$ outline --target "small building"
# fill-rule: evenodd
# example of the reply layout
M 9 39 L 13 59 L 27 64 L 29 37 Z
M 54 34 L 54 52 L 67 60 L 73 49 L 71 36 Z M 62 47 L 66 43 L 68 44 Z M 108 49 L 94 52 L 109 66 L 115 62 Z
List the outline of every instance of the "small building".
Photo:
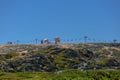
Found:
M 60 37 L 56 37 L 55 40 L 55 44 L 61 43 L 60 42 Z
M 49 40 L 47 38 L 43 40 L 44 45 L 45 44 L 49 44 Z

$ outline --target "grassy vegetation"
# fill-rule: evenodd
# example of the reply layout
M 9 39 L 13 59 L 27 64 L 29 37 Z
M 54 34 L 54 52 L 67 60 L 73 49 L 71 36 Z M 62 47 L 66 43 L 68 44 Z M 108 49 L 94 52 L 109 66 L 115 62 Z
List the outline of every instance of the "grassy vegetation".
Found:
M 120 71 L 118 70 L 91 70 L 87 71 L 73 70 L 63 70 L 65 71 L 53 72 L 22 72 L 12 73 L 0 72 L 0 80 L 120 80 Z

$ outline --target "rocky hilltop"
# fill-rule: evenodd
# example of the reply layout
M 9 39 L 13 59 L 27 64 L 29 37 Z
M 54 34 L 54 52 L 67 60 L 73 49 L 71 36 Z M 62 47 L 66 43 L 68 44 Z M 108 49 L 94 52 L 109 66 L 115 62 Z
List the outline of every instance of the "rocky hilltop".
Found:
M 39 72 L 43 71 L 47 71 L 50 72 L 63 70 L 66 69 L 78 69 L 82 70 L 99 69 L 120 69 L 120 44 L 118 43 L 115 44 L 111 43 L 95 43 L 93 44 L 65 44 L 51 45 L 43 44 L 23 45 L 12 45 L 14 44 L 6 45 L 0 45 L 0 70 L 6 72 L 15 72 L 34 71 Z

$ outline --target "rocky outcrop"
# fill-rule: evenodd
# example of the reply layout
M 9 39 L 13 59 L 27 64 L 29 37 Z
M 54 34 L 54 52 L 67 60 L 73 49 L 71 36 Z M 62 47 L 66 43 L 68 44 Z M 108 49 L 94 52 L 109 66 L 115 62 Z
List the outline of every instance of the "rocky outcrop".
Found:
M 38 55 L 33 55 L 29 58 L 24 59 L 20 59 L 12 62 L 7 62 L 2 65 L 0 65 L 1 70 L 2 70 L 6 72 L 22 71 L 54 71 L 55 69 L 55 64 L 48 58 L 41 54 L 36 54 Z
M 116 67 L 120 66 L 120 64 L 117 60 L 113 59 L 109 59 L 106 63 L 106 66 L 109 67 L 114 67 L 112 66 Z
M 34 71 L 46 71 L 50 72 L 54 71 L 58 71 L 62 69 L 81 69 L 85 70 L 94 69 L 116 69 L 116 66 L 118 70 L 120 67 L 120 63 L 119 56 L 117 53 L 117 59 L 116 56 L 114 56 L 113 56 L 114 53 L 112 55 L 113 57 L 110 58 L 109 59 L 103 50 L 102 52 L 102 47 L 98 48 L 98 51 L 91 51 L 93 50 L 97 50 L 97 47 L 96 49 L 80 48 L 62 48 L 58 46 L 53 46 L 40 47 L 36 47 L 36 46 L 32 48 L 32 47 L 27 45 L 26 48 L 24 44 L 24 47 L 20 48 L 20 46 L 17 47 L 17 49 L 12 47 L 13 50 L 14 48 L 14 52 L 12 51 L 11 53 L 3 52 L 6 54 L 0 54 L 0 70 L 4 71 L 5 72 L 17 72 Z M 20 55 L 24 53 L 25 55 Z M 8 46 L 7 49 L 8 51 Z M 5 52 L 5 47 L 4 50 Z M 107 54 L 109 54 L 108 52 Z
M 64 57 L 69 58 L 74 58 L 79 57 L 79 54 L 74 50 L 70 49 L 66 49 L 64 53 L 65 53 L 64 56 Z

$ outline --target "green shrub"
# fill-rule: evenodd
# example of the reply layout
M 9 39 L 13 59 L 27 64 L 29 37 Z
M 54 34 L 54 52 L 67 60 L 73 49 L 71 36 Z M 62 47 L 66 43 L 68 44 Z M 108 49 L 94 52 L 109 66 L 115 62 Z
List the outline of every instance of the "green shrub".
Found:
M 14 57 L 19 55 L 15 52 L 11 52 L 4 54 L 0 54 L 0 60 L 9 59 L 13 58 Z
M 0 72 L 0 80 L 120 80 L 120 71 L 118 70 L 93 70 L 85 71 L 75 70 L 71 69 L 73 70 L 66 70 L 59 72 L 61 73 L 46 72 L 22 72 L 10 73 Z

